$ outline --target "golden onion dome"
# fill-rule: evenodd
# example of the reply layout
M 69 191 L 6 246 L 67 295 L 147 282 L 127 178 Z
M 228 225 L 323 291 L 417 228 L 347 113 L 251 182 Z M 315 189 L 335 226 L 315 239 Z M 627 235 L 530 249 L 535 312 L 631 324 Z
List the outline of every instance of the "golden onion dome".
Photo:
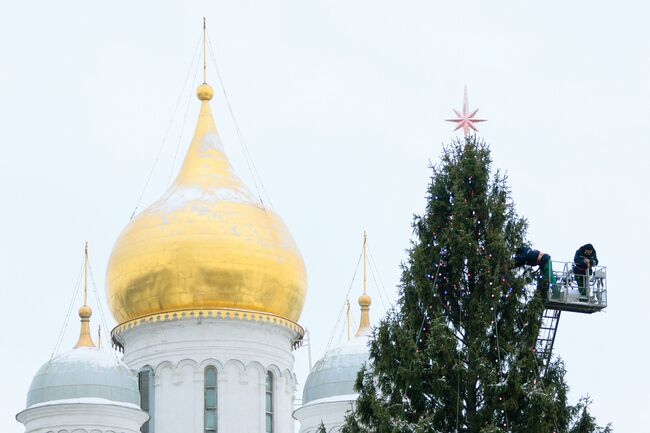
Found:
M 278 215 L 260 205 L 233 171 L 224 151 L 209 105 L 213 92 L 210 86 L 203 84 L 196 90 L 202 106 L 191 144 L 177 178 L 161 198 L 135 217 L 124 229 L 115 244 L 107 269 L 107 295 L 109 307 L 119 323 L 160 313 L 210 309 L 236 309 L 272 314 L 294 321 L 298 319 L 303 307 L 306 291 L 306 273 L 301 255 L 287 228 Z

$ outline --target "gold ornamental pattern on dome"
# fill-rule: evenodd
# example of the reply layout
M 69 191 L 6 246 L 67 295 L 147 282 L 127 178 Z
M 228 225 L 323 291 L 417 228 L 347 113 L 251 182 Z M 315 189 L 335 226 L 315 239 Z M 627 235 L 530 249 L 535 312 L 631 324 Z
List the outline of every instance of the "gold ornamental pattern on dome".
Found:
M 161 198 L 135 217 L 124 229 L 115 244 L 107 272 L 107 296 L 110 309 L 118 322 L 122 323 L 159 313 L 221 308 L 262 312 L 297 321 L 302 310 L 306 293 L 306 272 L 302 257 L 289 231 L 278 215 L 260 205 L 233 171 L 224 151 L 209 105 L 213 92 L 211 87 L 204 83 L 198 88 L 197 95 L 201 101 L 201 109 L 192 141 L 177 178 Z

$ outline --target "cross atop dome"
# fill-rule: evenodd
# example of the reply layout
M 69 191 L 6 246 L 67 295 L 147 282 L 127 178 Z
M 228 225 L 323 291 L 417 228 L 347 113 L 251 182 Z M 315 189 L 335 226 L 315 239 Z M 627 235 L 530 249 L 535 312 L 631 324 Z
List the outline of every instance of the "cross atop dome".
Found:
M 473 117 L 478 113 L 478 109 L 477 109 L 470 113 L 469 110 L 467 86 L 466 85 L 464 91 L 463 106 L 461 114 L 457 110 L 453 109 L 454 113 L 456 114 L 457 118 L 453 119 L 446 119 L 446 121 L 458 123 L 454 131 L 463 128 L 464 136 L 467 137 L 470 129 L 476 132 L 478 130 L 474 125 L 474 123 L 487 121 L 484 119 L 477 119 Z

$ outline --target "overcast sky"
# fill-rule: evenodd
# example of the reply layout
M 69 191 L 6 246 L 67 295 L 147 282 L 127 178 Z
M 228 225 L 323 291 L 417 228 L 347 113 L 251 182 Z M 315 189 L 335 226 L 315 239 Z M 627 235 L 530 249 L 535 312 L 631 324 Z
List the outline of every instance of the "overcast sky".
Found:
M 167 130 L 172 124 L 142 201 L 144 207 L 161 195 L 187 148 L 199 107 L 193 91 L 200 81 L 196 65 L 190 66 L 200 34 L 201 17 L 206 16 L 212 43 L 234 113 L 274 209 L 283 217 L 303 254 L 309 274 L 309 290 L 300 323 L 311 331 L 314 361 L 323 354 L 354 272 L 364 228 L 388 296 L 393 299 L 411 233 L 412 214 L 422 212 L 430 162 L 438 160 L 442 145 L 457 136 L 445 119 L 462 106 L 463 85 L 468 84 L 470 105 L 489 121 L 480 125 L 480 135 L 491 144 L 495 167 L 507 172 L 519 213 L 528 218 L 530 241 L 559 260 L 571 260 L 577 246 L 593 242 L 602 264 L 608 266 L 609 306 L 601 315 L 562 314 L 555 350 L 565 361 L 573 401 L 588 393 L 594 400 L 592 408 L 601 423 L 612 422 L 617 432 L 648 431 L 650 379 L 644 368 L 649 353 L 646 333 L 650 296 L 644 275 L 648 253 L 648 119 L 650 115 L 649 9 L 647 2 L 549 1 L 544 2 L 330 1 L 241 1 L 233 2 L 94 2 L 80 1 L 4 2 L 0 18 L 0 289 L 2 294 L 0 432 L 23 432 L 13 415 L 23 409 L 28 385 L 40 365 L 49 359 L 62 329 L 82 259 L 83 242 L 88 240 L 99 299 L 90 294 L 97 326 L 100 304 L 111 328 L 114 324 L 104 300 L 104 274 L 113 243 L 133 212 Z M 238 173 L 252 187 L 252 179 L 211 61 L 207 78 L 216 88 L 212 106 L 226 149 Z M 371 316 L 375 322 L 387 306 L 370 278 Z M 296 371 L 302 388 L 308 369 L 306 347 L 296 351 Z M 69 349 L 77 339 L 78 320 L 74 312 L 60 348 Z M 361 287 L 358 278 L 351 294 L 354 306 Z

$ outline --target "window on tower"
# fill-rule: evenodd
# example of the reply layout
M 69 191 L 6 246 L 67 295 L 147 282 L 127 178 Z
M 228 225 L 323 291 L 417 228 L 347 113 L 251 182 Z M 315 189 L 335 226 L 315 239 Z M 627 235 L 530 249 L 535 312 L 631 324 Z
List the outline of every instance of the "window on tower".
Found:
M 274 381 L 273 374 L 269 371 L 267 371 L 266 378 L 265 408 L 266 433 L 273 433 L 273 426 L 274 422 L 273 411 L 273 395 Z
M 142 433 L 154 433 L 154 371 L 152 367 L 146 366 L 140 370 L 138 377 L 138 381 L 140 396 L 140 403 L 141 409 L 149 414 L 149 419 L 144 423 L 140 429 Z
M 205 370 L 204 375 L 204 433 L 217 433 L 217 372 L 216 368 L 212 366 L 208 366 Z

